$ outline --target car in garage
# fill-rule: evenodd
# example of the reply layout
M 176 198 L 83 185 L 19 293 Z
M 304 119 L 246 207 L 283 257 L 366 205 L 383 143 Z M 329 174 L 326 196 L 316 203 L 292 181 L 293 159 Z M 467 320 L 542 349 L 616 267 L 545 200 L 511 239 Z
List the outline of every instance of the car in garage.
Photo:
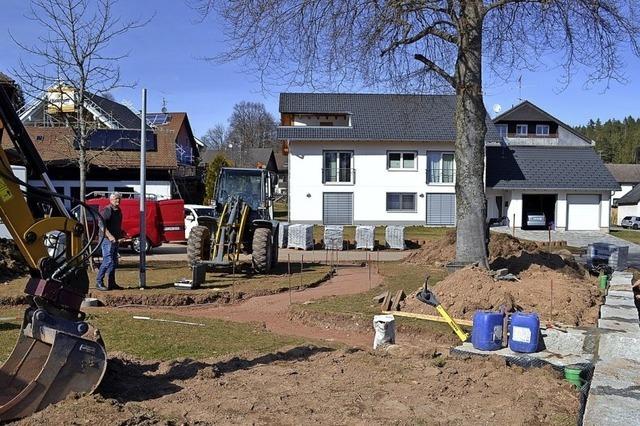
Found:
M 541 212 L 528 212 L 526 218 L 526 223 L 527 227 L 542 227 L 547 228 L 546 218 L 545 214 Z
M 627 216 L 622 219 L 621 224 L 622 227 L 625 228 L 639 229 L 640 227 L 640 217 L 636 216 Z

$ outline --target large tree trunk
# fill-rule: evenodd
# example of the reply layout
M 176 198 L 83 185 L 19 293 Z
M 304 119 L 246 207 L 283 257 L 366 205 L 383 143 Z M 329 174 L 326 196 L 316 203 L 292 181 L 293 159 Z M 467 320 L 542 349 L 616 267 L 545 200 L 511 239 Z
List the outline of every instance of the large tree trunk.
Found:
M 455 73 L 456 87 L 456 111 L 455 118 L 457 134 L 455 147 L 456 167 L 457 238 L 456 243 L 456 261 L 462 263 L 472 263 L 477 262 L 484 267 L 488 267 L 486 238 L 486 226 L 487 204 L 484 189 L 484 161 L 485 149 L 484 140 L 487 129 L 485 120 L 486 112 L 483 101 L 482 90 L 482 2 L 469 1 L 462 3 L 459 27 L 460 41 Z

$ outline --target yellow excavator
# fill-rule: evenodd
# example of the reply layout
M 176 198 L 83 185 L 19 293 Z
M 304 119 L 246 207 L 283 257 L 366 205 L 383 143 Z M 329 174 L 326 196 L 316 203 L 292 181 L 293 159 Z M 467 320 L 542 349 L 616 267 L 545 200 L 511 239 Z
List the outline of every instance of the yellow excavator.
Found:
M 24 159 L 31 173 L 36 174 L 44 184 L 44 189 L 19 180 L 12 171 L 6 152 L 0 146 L 0 217 L 29 266 L 30 274 L 25 289 L 29 305 L 25 312 L 18 340 L 12 352 L 0 369 L 0 423 L 25 417 L 65 398 L 72 393 L 89 393 L 95 391 L 106 371 L 107 358 L 103 342 L 98 331 L 85 321 L 85 315 L 80 309 L 89 288 L 87 269 L 92 237 L 85 238 L 85 227 L 71 216 L 64 204 L 65 195 L 57 194 L 48 175 L 47 170 L 2 86 L 0 86 L 0 141 L 3 131 L 7 133 L 19 155 Z M 51 210 L 40 219 L 30 210 L 23 192 L 39 201 L 48 203 Z M 59 242 L 63 240 L 64 248 L 46 246 L 52 235 L 56 235 Z M 89 209 L 85 209 L 86 213 L 96 215 Z

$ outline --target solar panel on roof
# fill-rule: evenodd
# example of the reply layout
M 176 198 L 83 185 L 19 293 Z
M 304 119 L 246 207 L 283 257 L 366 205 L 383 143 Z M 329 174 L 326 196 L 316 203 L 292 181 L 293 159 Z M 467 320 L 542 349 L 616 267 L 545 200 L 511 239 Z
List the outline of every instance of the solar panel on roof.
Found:
M 152 126 L 156 126 L 166 124 L 169 120 L 170 122 L 170 114 L 164 113 L 147 113 L 146 118 L 148 125 Z

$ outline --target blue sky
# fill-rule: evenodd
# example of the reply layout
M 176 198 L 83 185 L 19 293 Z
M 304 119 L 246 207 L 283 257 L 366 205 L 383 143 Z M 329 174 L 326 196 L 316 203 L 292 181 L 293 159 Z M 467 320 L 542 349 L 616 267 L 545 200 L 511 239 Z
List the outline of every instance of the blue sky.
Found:
M 153 20 L 144 28 L 132 31 L 119 39 L 113 50 L 118 53 L 129 52 L 129 57 L 122 60 L 120 66 L 124 81 L 138 82 L 135 89 L 122 88 L 112 92 L 118 101 L 127 101 L 139 108 L 141 87 L 148 88 L 148 111 L 159 111 L 165 97 L 169 111 L 187 111 L 196 136 L 201 136 L 206 130 L 218 123 L 226 123 L 234 104 L 244 100 L 264 103 L 269 111 L 278 118 L 278 93 L 264 94 L 255 76 L 244 74 L 240 63 L 217 64 L 200 59 L 222 52 L 224 48 L 220 27 L 213 16 L 201 23 L 196 12 L 187 7 L 185 0 L 146 0 L 142 1 L 120 1 L 116 11 L 127 17 L 148 17 L 155 13 Z M 529 72 L 515 73 L 523 76 L 521 93 L 516 82 L 505 83 L 485 80 L 485 102 L 490 113 L 494 104 L 500 104 L 504 110 L 519 102 L 520 96 L 531 101 L 571 125 L 584 124 L 591 118 L 622 118 L 629 115 L 640 118 L 640 59 L 629 54 L 625 59 L 628 82 L 623 85 L 613 82 L 607 91 L 602 83 L 586 90 L 583 77 L 579 72 L 566 90 L 560 91 L 559 71 L 554 69 L 533 73 Z M 28 0 L 3 0 L 0 20 L 0 71 L 10 74 L 20 58 L 28 62 L 31 58 L 16 46 L 9 36 L 9 30 L 18 39 L 29 44 L 44 31 L 23 16 L 28 10 Z M 291 88 L 303 92 L 306 88 Z

